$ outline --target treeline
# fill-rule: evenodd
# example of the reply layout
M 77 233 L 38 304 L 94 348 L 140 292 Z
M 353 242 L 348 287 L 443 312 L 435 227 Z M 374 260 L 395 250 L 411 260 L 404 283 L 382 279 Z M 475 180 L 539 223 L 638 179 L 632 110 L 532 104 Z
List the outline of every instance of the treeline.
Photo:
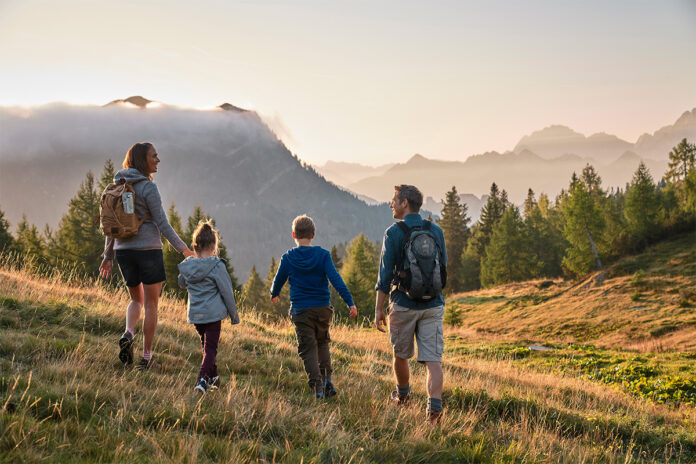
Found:
M 523 205 L 519 208 L 509 202 L 506 192 L 493 183 L 479 220 L 471 226 L 466 204 L 461 204 L 455 186 L 446 194 L 439 224 L 445 232 L 448 256 L 448 292 L 469 290 L 536 278 L 565 276 L 577 278 L 622 256 L 639 251 L 649 244 L 675 233 L 693 229 L 696 223 L 696 146 L 683 139 L 669 154 L 668 170 L 660 181 L 656 182 L 642 161 L 626 188 L 603 190 L 600 175 L 589 163 L 579 175 L 573 174 L 567 187 L 552 201 L 543 193 L 537 197 L 531 188 Z
M 111 160 L 107 160 L 98 180 L 91 171 L 87 173 L 79 188 L 68 204 L 68 211 L 64 214 L 55 230 L 46 225 L 42 232 L 24 217 L 17 227 L 14 236 L 10 231 L 10 225 L 4 216 L 4 212 L 0 210 L 0 250 L 7 256 L 11 256 L 22 265 L 32 267 L 47 273 L 61 272 L 80 277 L 97 277 L 104 250 L 104 237 L 99 228 L 99 212 L 101 195 L 106 186 L 112 182 L 116 171 Z M 176 232 L 190 246 L 192 234 L 200 219 L 212 219 L 198 205 L 184 223 L 173 203 L 168 210 L 169 221 Z M 183 257 L 165 241 L 163 251 L 167 278 L 164 291 L 180 297 L 185 296 L 185 290 L 178 287 L 177 279 L 178 273 L 177 265 Z M 121 282 L 121 275 L 115 265 L 111 283 L 118 286 Z M 227 267 L 235 288 L 240 288 L 233 269 L 228 260 Z M 227 258 L 227 250 L 224 243 L 220 243 L 219 257 Z

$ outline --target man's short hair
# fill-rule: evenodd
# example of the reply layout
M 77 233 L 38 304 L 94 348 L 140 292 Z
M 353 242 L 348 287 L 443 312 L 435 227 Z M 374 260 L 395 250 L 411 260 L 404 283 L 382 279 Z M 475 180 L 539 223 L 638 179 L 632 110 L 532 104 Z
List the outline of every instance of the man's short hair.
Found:
M 301 215 L 296 217 L 293 222 L 292 230 L 296 239 L 310 239 L 314 237 L 315 233 L 315 225 L 311 217 L 305 215 Z
M 419 189 L 412 185 L 402 184 L 394 187 L 397 194 L 397 199 L 401 201 L 407 200 L 411 212 L 415 213 L 419 212 L 423 202 L 423 196 Z

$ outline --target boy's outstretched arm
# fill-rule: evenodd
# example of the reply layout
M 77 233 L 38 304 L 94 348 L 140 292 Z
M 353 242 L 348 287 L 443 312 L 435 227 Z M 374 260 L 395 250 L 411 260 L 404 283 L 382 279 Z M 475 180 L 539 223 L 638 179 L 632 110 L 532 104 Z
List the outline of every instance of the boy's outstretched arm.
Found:
M 327 256 L 325 263 L 325 272 L 329 280 L 333 286 L 338 292 L 339 294 L 350 309 L 350 317 L 353 318 L 357 316 L 357 308 L 354 303 L 352 295 L 346 285 L 339 273 L 338 273 L 329 253 Z
M 270 289 L 271 299 L 275 302 L 277 302 L 277 299 L 281 291 L 289 276 L 290 267 L 285 256 L 282 256 L 277 271 Z
M 227 309 L 227 311 L 231 319 L 232 324 L 237 324 L 241 322 L 238 314 L 236 302 L 234 296 L 234 289 L 225 264 L 221 262 L 218 265 L 214 277 L 217 286 Z

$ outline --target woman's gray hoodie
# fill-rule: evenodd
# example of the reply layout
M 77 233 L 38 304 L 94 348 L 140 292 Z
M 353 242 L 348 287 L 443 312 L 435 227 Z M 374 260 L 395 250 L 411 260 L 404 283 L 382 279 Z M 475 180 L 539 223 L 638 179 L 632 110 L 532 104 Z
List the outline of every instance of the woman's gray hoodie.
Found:
M 181 287 L 188 289 L 188 322 L 194 324 L 201 324 L 219 321 L 229 316 L 233 325 L 240 322 L 234 297 L 232 282 L 226 268 L 225 261 L 215 256 L 206 258 L 198 258 L 190 257 L 178 264 L 179 271 L 178 282 Z
M 177 251 L 183 252 L 187 247 L 174 230 L 169 223 L 165 212 L 162 206 L 161 198 L 156 184 L 148 179 L 148 177 L 135 168 L 129 168 L 118 171 L 114 177 L 114 183 L 124 179 L 128 182 L 136 182 L 133 186 L 135 193 L 135 211 L 140 219 L 149 213 L 149 218 L 143 222 L 135 236 L 125 239 L 117 238 L 112 250 L 111 243 L 114 239 L 107 237 L 105 244 L 105 258 L 113 259 L 113 249 L 158 249 L 162 249 L 161 233 Z

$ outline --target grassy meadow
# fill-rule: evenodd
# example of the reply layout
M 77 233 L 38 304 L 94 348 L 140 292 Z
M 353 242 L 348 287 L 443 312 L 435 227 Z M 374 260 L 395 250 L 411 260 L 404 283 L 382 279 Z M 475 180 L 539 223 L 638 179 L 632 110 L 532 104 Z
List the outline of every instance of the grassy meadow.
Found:
M 114 292 L 92 281 L 42 276 L 5 263 L 0 270 L 0 462 L 299 462 L 386 463 L 390 462 L 557 463 L 696 462 L 696 236 L 690 234 L 657 245 L 581 282 L 533 281 L 451 296 L 447 310 L 459 313 L 463 325 L 445 327 L 445 418 L 437 428 L 425 424 L 425 369 L 412 362 L 412 385 L 415 401 L 406 408 L 395 408 L 386 401 L 393 386 L 389 337 L 371 328 L 334 327 L 332 353 L 338 397 L 316 402 L 309 393 L 290 322 L 272 323 L 248 310 L 237 327 L 224 323 L 217 362 L 224 382 L 220 389 L 202 397 L 192 392 L 202 355 L 195 330 L 185 322 L 185 306 L 175 299 L 162 299 L 155 354 L 163 367 L 142 374 L 117 362 L 117 341 L 123 329 L 126 292 Z M 535 352 L 529 345 L 542 345 L 552 350 Z M 140 355 L 142 339 L 138 333 L 136 355 Z

